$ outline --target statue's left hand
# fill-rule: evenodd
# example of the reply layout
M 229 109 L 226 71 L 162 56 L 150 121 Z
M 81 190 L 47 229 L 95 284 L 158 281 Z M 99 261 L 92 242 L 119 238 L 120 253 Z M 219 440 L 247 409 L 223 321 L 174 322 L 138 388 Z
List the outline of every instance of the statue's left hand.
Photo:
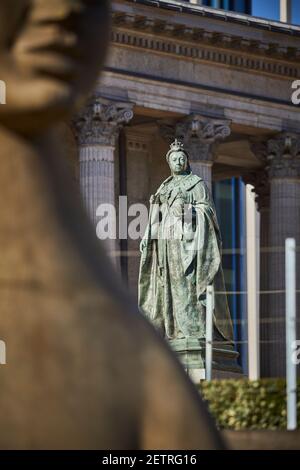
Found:
M 139 248 L 139 249 L 142 254 L 145 249 L 147 244 L 147 240 L 144 238 L 143 238 L 140 243 Z

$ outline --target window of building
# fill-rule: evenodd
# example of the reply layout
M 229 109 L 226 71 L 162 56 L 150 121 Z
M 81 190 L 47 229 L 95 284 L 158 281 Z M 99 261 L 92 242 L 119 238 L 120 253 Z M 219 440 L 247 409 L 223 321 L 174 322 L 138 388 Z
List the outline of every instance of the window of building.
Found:
M 279 20 L 280 16 L 280 0 L 252 0 L 252 14 L 255 16 L 273 20 Z
M 251 0 L 203 0 L 202 4 L 207 6 L 224 9 L 234 11 L 245 13 L 251 13 Z
M 203 0 L 198 3 L 206 6 L 244 13 L 248 14 L 252 14 L 253 16 L 260 17 L 272 20 L 280 20 L 280 0 Z M 300 4 L 299 0 L 291 0 L 292 16 L 291 22 L 294 24 L 300 24 Z
M 213 183 L 213 196 L 215 204 L 222 237 L 223 252 L 222 255 L 222 262 L 227 296 L 233 322 L 234 330 L 234 337 L 236 344 L 236 348 L 240 354 L 239 359 L 240 364 L 245 372 L 247 371 L 247 279 L 246 253 L 246 236 L 245 185 L 240 178 L 231 178 Z
M 295 24 L 300 25 L 300 4 L 299 0 L 294 0 L 292 3 L 292 23 Z
M 252 0 L 252 14 L 255 16 L 273 20 L 280 20 L 280 0 Z M 296 24 L 300 24 L 300 4 L 299 0 L 291 0 L 291 23 Z

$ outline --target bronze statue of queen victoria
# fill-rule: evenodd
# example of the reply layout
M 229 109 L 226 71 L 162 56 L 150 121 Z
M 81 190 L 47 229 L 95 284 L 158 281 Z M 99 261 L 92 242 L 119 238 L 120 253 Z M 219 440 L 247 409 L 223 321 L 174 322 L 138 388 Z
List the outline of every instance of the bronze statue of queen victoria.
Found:
M 208 188 L 202 179 L 191 172 L 188 155 L 181 142 L 175 140 L 166 156 L 172 174 L 164 181 L 150 200 L 150 214 L 148 227 L 141 243 L 141 258 L 139 288 L 139 305 L 146 315 L 162 333 L 168 339 L 194 338 L 205 339 L 206 287 L 213 283 L 220 294 L 216 296 L 216 305 L 214 319 L 214 335 L 216 340 L 233 343 L 233 329 L 226 297 L 221 262 L 221 238 L 214 206 Z

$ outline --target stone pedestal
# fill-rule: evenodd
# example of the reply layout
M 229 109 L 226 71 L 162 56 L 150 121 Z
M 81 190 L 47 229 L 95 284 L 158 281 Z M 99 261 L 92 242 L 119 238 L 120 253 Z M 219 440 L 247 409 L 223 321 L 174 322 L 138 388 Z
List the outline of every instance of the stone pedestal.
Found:
M 206 346 L 205 342 L 205 338 L 190 338 L 170 340 L 169 343 L 172 349 L 176 354 L 190 378 L 196 383 L 205 378 L 205 350 Z M 238 354 L 230 344 L 222 344 L 218 345 L 216 341 L 213 346 L 213 360 L 212 364 L 213 372 L 213 378 L 229 378 L 234 377 L 238 378 L 243 376 L 241 369 L 237 363 Z

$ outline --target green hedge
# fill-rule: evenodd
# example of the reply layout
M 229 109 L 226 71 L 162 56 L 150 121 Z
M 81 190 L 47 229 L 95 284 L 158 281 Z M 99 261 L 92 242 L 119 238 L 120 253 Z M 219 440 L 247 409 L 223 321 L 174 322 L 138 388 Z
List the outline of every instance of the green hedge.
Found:
M 214 380 L 210 382 L 202 381 L 199 386 L 202 396 L 208 403 L 211 413 L 215 418 L 220 429 L 231 429 L 235 430 L 250 429 L 268 429 L 273 430 L 286 428 L 286 384 L 284 379 L 262 379 L 257 381 L 241 380 Z M 298 383 L 298 425 L 300 425 L 300 380 Z

